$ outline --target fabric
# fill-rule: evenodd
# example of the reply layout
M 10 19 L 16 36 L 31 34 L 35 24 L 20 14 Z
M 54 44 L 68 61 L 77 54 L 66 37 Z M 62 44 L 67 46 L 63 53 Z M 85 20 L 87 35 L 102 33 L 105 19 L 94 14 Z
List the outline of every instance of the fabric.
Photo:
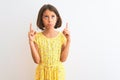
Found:
M 65 36 L 60 32 L 59 33 L 56 37 L 52 38 L 48 38 L 44 35 L 42 34 L 44 33 L 40 32 L 35 35 L 35 39 L 34 41 L 38 46 L 40 56 L 40 60 L 41 60 L 39 64 L 38 64 L 36 69 L 35 80 L 65 80 L 65 72 L 64 67 L 61 61 L 60 62 L 60 57 L 62 45 L 66 40 Z

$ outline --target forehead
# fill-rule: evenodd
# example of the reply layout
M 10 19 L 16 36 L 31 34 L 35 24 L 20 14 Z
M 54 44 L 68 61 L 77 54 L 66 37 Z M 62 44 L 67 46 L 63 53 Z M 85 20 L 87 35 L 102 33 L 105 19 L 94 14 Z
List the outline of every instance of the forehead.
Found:
M 55 12 L 48 9 L 44 11 L 43 14 L 44 15 L 50 15 L 53 14 L 51 15 L 56 15 Z

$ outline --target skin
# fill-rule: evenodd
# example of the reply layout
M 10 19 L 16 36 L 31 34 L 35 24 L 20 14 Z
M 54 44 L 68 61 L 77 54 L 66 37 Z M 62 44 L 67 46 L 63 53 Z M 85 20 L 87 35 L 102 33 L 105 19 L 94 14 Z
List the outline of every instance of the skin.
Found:
M 52 11 L 48 10 L 46 10 L 43 14 L 42 18 L 45 29 L 42 33 L 47 37 L 50 38 L 54 37 L 58 35 L 58 31 L 55 30 L 54 27 L 56 23 L 57 19 L 57 18 L 56 14 Z M 40 56 L 38 52 L 38 48 L 36 43 L 33 42 L 35 41 L 33 41 L 35 37 L 36 33 L 36 32 L 34 29 L 33 31 L 32 24 L 30 24 L 30 29 L 28 33 L 29 43 L 31 51 L 31 54 L 33 59 L 36 64 L 39 64 L 40 62 Z M 65 62 L 68 56 L 70 43 L 70 33 L 68 29 L 68 23 L 66 23 L 66 27 L 64 28 L 63 33 L 65 36 L 67 40 L 66 43 L 65 42 L 62 46 L 61 53 L 60 61 L 62 62 Z

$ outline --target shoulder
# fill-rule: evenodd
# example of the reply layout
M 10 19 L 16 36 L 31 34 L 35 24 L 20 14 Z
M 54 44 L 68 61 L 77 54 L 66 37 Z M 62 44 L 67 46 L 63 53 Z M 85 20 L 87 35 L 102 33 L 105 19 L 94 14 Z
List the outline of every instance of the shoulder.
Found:
M 65 37 L 63 33 L 64 32 L 59 32 L 59 33 L 61 37 Z
M 35 36 L 37 37 L 41 35 L 42 32 L 36 32 Z
M 66 38 L 64 34 L 62 33 L 64 32 L 59 32 L 61 40 L 64 41 L 66 41 Z
M 36 32 L 35 37 L 36 40 L 38 40 L 42 37 L 41 32 Z
M 41 32 L 36 32 L 34 39 L 34 40 L 37 44 L 41 39 Z

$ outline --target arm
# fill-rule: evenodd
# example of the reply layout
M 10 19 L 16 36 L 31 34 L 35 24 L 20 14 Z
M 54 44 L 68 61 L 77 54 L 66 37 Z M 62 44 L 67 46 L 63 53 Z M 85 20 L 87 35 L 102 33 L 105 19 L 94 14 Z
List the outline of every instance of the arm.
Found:
M 36 33 L 32 28 L 32 24 L 30 24 L 30 31 L 28 33 L 29 43 L 32 57 L 35 63 L 38 64 L 40 61 L 40 56 L 38 52 L 38 47 L 36 43 L 34 41 Z
M 29 41 L 30 48 L 32 57 L 33 59 L 36 64 L 39 64 L 40 60 L 40 56 L 38 52 L 38 49 L 37 44 L 32 41 Z
M 70 44 L 70 40 L 67 40 L 67 42 L 63 44 L 61 54 L 60 60 L 61 62 L 65 62 L 68 56 Z
M 68 29 L 68 24 L 67 22 L 66 27 L 63 31 L 64 36 L 65 36 L 67 41 L 65 41 L 67 42 L 63 44 L 62 47 L 61 55 L 60 60 L 61 62 L 65 62 L 68 56 L 70 44 L 71 39 L 70 38 L 70 33 Z

